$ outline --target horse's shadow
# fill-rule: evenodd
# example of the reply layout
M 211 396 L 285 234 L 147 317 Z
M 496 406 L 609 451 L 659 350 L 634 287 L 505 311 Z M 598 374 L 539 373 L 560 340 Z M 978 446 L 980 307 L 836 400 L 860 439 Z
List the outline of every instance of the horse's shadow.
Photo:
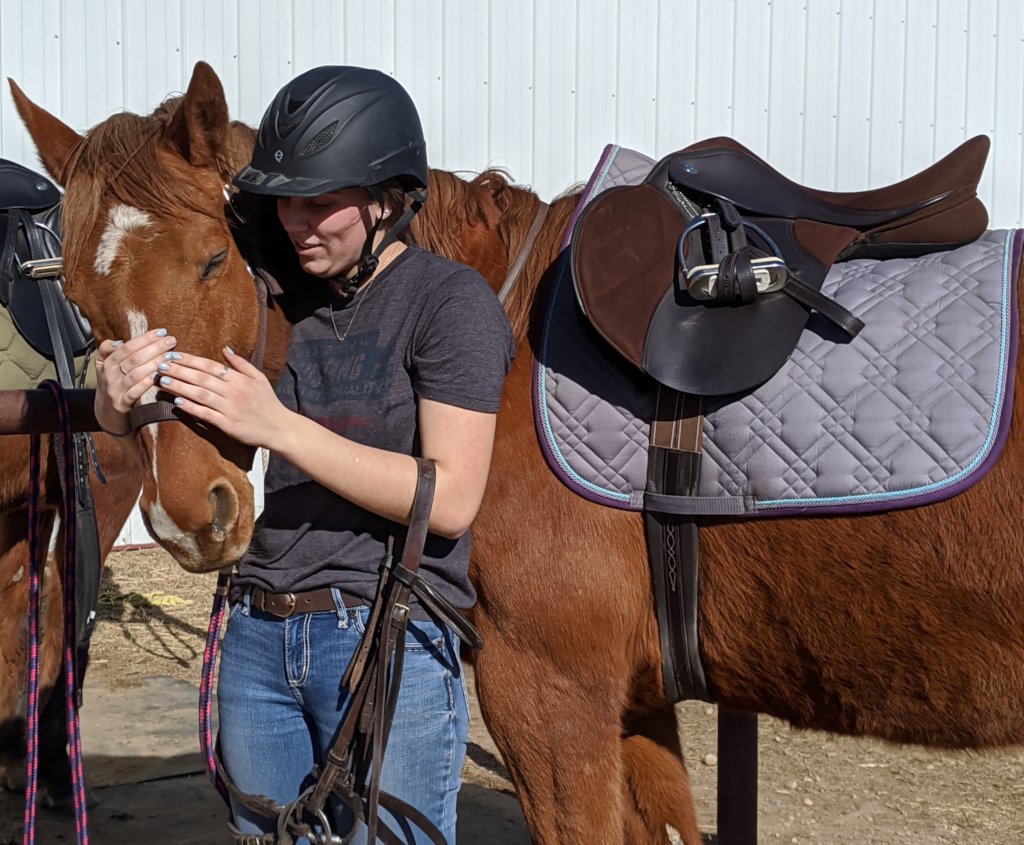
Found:
M 193 660 L 203 652 L 196 642 L 205 642 L 207 630 L 181 619 L 173 613 L 133 592 L 124 592 L 108 568 L 101 575 L 100 598 L 97 610 L 97 623 L 115 624 L 119 626 L 123 637 L 135 649 L 156 658 L 172 661 L 182 668 L 188 668 Z M 131 626 L 144 626 L 152 642 L 147 642 L 144 638 L 133 636 Z

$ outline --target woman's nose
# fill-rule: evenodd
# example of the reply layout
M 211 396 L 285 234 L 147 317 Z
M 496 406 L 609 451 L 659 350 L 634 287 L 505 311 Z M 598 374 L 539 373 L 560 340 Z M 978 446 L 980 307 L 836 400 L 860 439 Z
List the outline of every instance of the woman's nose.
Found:
M 278 199 L 277 210 L 279 219 L 283 227 L 288 231 L 293 232 L 302 231 L 305 227 L 305 219 L 301 212 L 301 203 L 297 202 L 297 198 L 291 197 L 282 197 Z

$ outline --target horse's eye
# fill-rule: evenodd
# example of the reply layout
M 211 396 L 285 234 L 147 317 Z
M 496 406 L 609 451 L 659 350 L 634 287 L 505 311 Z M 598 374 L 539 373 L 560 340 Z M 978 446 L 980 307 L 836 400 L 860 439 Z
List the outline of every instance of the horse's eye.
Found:
M 223 248 L 211 257 L 204 268 L 202 274 L 202 279 L 206 281 L 213 277 L 226 259 L 228 254 L 228 248 Z

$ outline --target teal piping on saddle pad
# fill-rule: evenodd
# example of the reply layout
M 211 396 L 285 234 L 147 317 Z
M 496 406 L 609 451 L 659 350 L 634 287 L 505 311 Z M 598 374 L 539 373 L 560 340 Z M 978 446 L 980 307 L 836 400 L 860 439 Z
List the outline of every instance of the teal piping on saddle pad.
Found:
M 952 476 L 941 481 L 900 491 L 837 497 L 778 499 L 754 502 L 756 510 L 766 510 L 776 508 L 791 508 L 803 505 L 810 507 L 893 501 L 925 495 L 942 490 L 963 480 L 972 474 L 989 455 L 998 433 L 1009 367 L 1010 304 L 1012 300 L 1010 273 L 1012 262 L 1011 246 L 1016 230 L 1008 230 L 1004 242 L 1004 260 L 1003 265 L 1000 352 L 1000 368 L 996 394 L 985 443 L 970 464 Z
M 546 400 L 547 367 L 540 363 L 538 368 L 540 373 L 537 383 L 537 395 L 535 399 L 541 411 L 543 433 L 548 445 L 550 454 L 554 456 L 563 472 L 576 484 L 594 494 L 624 505 L 634 505 L 634 497 L 629 494 L 619 492 L 600 487 L 583 478 L 568 465 L 559 449 L 551 427 Z M 571 231 L 568 231 L 562 245 L 563 253 L 559 258 L 560 268 L 550 298 L 542 342 L 542 361 L 547 359 L 548 345 L 553 314 L 558 294 L 569 268 L 568 256 L 563 252 L 571 239 Z M 609 152 L 605 162 L 586 196 L 581 197 L 579 208 L 589 202 L 600 190 L 621 147 L 615 144 Z

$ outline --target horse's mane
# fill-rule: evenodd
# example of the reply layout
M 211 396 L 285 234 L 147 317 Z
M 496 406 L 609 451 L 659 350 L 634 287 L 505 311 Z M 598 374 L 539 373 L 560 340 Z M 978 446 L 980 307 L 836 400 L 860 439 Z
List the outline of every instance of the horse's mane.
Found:
M 182 96 L 166 100 L 148 117 L 126 112 L 113 115 L 90 130 L 72 152 L 67 171 L 66 190 L 62 203 L 65 261 L 72 265 L 85 254 L 86 242 L 108 195 L 120 202 L 157 216 L 166 216 L 178 210 L 212 214 L 209 197 L 204 195 L 199 185 L 184 178 L 184 169 L 170 170 L 158 155 L 158 150 L 167 143 L 166 138 L 182 102 Z M 230 125 L 225 146 L 219 152 L 216 163 L 217 171 L 226 181 L 249 160 L 255 135 L 254 129 L 234 120 Z M 74 266 L 68 266 L 69 275 L 75 272 Z
M 512 184 L 505 172 L 489 168 L 468 181 L 449 171 L 431 169 L 429 198 L 422 212 L 414 218 L 413 233 L 416 242 L 441 255 L 456 256 L 463 254 L 462 242 L 466 228 L 482 227 L 494 231 L 501 243 L 507 260 L 511 262 L 523 243 L 541 202 L 537 194 L 527 187 Z M 526 330 L 537 286 L 556 253 L 577 199 L 579 189 L 571 189 L 552 203 L 547 219 L 534 244 L 520 280 L 505 306 L 516 339 L 521 338 Z

